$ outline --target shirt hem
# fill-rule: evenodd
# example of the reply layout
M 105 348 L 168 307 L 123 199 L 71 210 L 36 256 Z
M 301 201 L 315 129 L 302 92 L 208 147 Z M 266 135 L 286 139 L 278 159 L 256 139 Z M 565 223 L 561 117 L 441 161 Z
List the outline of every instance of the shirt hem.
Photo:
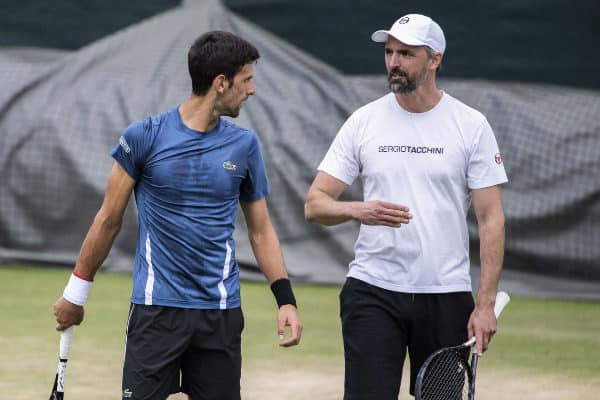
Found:
M 180 308 L 197 309 L 222 309 L 220 300 L 205 302 L 207 301 L 198 301 L 194 302 L 188 301 L 183 301 L 160 299 L 152 298 L 152 305 Z M 241 298 L 234 299 L 228 298 L 225 309 L 232 309 L 241 307 Z M 131 297 L 131 303 L 144 305 L 146 300 L 142 297 Z
M 351 271 L 346 275 L 348 277 L 360 280 L 377 287 L 388 290 L 403 293 L 412 293 L 416 294 L 421 293 L 441 293 L 464 292 L 473 292 L 469 278 L 469 283 L 448 284 L 430 285 L 402 285 L 380 280 L 366 274 Z

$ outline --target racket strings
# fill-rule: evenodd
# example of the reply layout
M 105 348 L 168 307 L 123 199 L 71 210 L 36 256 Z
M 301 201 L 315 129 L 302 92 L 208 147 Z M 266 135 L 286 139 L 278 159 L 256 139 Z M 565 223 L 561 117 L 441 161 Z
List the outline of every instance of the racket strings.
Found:
M 423 376 L 420 391 L 422 400 L 468 400 L 469 384 L 470 377 L 468 364 L 459 350 L 455 349 L 447 349 L 439 353 L 430 361 Z

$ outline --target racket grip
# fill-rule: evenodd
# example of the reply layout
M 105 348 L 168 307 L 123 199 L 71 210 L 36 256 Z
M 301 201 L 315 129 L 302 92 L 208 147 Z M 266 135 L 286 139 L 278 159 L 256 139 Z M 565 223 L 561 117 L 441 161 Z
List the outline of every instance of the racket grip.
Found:
M 497 293 L 494 311 L 496 318 L 498 318 L 501 313 L 506 305 L 509 303 L 510 299 L 509 295 L 505 292 L 501 291 Z
M 501 291 L 497 293 L 494 309 L 495 316 L 498 318 L 505 306 L 509 303 L 510 299 L 509 295 L 505 291 Z M 471 346 L 475 344 L 477 338 L 473 337 L 464 343 L 467 346 Z
M 72 326 L 61 332 L 60 340 L 59 353 L 59 358 L 63 360 L 67 360 L 70 348 L 73 331 L 74 327 Z

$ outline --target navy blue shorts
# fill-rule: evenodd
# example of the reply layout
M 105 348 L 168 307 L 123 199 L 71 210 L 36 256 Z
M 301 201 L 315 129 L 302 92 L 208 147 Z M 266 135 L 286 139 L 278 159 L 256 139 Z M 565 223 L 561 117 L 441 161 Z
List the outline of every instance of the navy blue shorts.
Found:
M 348 278 L 340 294 L 340 313 L 345 355 L 345 369 L 344 400 L 394 400 L 398 399 L 404 361 L 408 350 L 410 362 L 410 393 L 414 394 L 415 380 L 421 365 L 430 354 L 443 347 L 458 345 L 466 341 L 468 335 L 467 326 L 470 315 L 474 308 L 474 300 L 471 292 L 464 292 L 441 294 L 417 294 L 401 293 L 382 289 L 353 278 Z
M 212 399 L 231 400 L 240 400 L 241 352 L 241 334 L 245 323 L 241 308 L 225 310 L 202 310 L 132 304 L 127 329 L 127 336 L 122 383 L 122 400 L 164 400 L 172 393 L 185 392 L 194 400 Z

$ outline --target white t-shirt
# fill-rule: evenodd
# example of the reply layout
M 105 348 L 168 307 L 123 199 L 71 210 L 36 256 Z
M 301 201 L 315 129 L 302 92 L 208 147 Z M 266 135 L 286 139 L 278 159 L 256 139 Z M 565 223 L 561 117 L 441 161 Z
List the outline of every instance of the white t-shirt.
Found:
M 412 293 L 430 293 L 471 291 L 467 215 L 471 200 L 470 190 L 488 187 L 506 182 L 507 178 L 492 129 L 483 114 L 445 93 L 435 108 L 423 113 L 409 113 L 399 105 L 394 94 L 390 93 L 362 107 L 352 114 L 341 128 L 318 169 L 350 185 L 360 176 L 363 181 L 365 201 L 381 200 L 408 206 L 413 217 L 410 223 L 397 228 L 361 225 L 358 239 L 355 245 L 355 258 L 350 264 L 349 276 L 389 290 Z

